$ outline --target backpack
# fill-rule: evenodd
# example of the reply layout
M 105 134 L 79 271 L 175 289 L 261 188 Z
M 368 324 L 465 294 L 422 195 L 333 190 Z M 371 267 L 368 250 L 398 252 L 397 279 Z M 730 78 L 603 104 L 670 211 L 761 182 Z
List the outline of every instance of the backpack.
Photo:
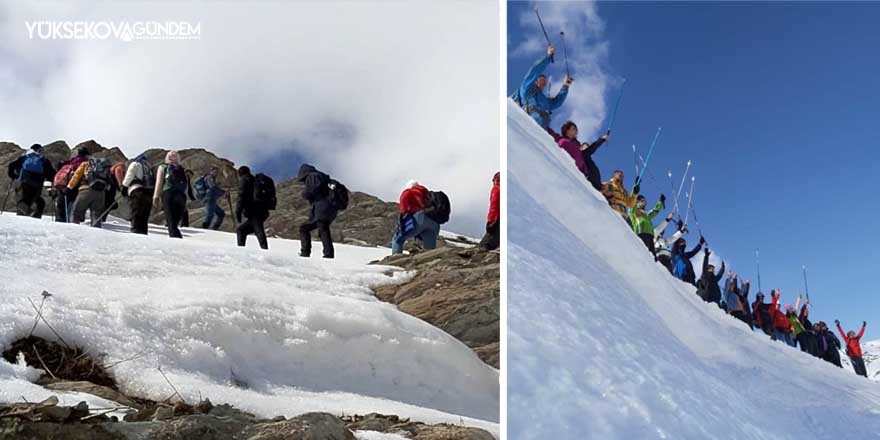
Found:
M 332 204 L 340 211 L 347 209 L 349 202 L 349 190 L 341 183 L 333 179 L 330 179 L 328 187 L 330 190 L 330 199 Z
M 89 188 L 98 191 L 102 191 L 106 189 L 109 184 L 109 181 L 111 177 L 110 172 L 111 165 L 109 159 L 103 158 L 91 157 L 88 161 L 88 170 L 85 177 Z
M 672 272 L 675 277 L 681 279 L 685 276 L 687 271 L 687 267 L 683 257 L 679 254 L 675 254 L 673 257 L 673 270 Z
M 439 224 L 443 224 L 449 221 L 451 210 L 450 201 L 446 194 L 441 191 L 428 191 L 428 207 L 425 211 L 425 215 Z
M 42 176 L 44 168 L 43 165 L 43 159 L 42 155 L 35 152 L 27 154 L 22 165 L 21 171 L 19 174 L 19 181 L 24 177 L 24 172 Z
M 110 171 L 116 182 L 119 188 L 121 189 L 124 178 L 126 170 L 126 162 L 118 162 L 112 166 Z
M 187 193 L 188 181 L 185 170 L 180 164 L 166 164 L 164 178 L 163 191 L 171 191 L 183 193 Z
M 67 186 L 72 176 L 81 164 L 87 160 L 80 156 L 78 156 L 62 164 L 55 176 L 53 180 L 53 186 L 59 190 Z
M 255 175 L 254 188 L 254 202 L 261 204 L 269 210 L 275 210 L 277 206 L 276 190 L 274 180 L 270 177 L 261 173 Z
M 195 195 L 198 200 L 204 200 L 208 194 L 208 187 L 206 175 L 204 175 L 195 180 L 193 187 L 194 191 L 195 191 Z
M 520 87 L 518 87 L 510 97 L 515 103 L 524 108 L 532 97 L 536 95 L 539 90 L 537 86 L 533 83 L 531 87 L 527 91 L 525 99 L 523 99 L 520 93 Z
M 143 179 L 132 179 L 131 186 L 137 185 L 141 185 L 144 189 L 150 189 L 154 188 L 155 182 L 155 177 L 152 169 L 150 165 L 144 157 L 140 159 L 135 161 L 140 166 Z

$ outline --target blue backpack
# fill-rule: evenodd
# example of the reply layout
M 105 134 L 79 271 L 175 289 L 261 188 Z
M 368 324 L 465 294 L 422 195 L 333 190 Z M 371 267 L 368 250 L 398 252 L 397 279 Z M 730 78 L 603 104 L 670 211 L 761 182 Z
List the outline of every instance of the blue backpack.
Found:
M 43 175 L 43 169 L 44 171 L 43 162 L 43 157 L 38 153 L 35 152 L 27 154 L 23 163 L 21 172 L 19 176 L 20 181 L 23 177 L 25 172 L 31 173 L 37 175 Z
M 685 276 L 687 271 L 687 267 L 684 260 L 680 254 L 675 254 L 673 257 L 673 270 L 672 272 L 675 277 L 681 279 Z
M 206 175 L 204 175 L 195 180 L 193 186 L 193 190 L 194 188 L 196 198 L 199 200 L 204 200 L 208 194 L 209 190 Z

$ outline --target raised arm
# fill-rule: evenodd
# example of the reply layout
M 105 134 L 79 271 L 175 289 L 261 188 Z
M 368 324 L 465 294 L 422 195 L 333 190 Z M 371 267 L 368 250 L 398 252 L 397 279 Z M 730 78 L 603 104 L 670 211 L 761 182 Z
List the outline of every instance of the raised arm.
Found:
M 563 85 L 559 92 L 553 97 L 549 99 L 549 109 L 553 110 L 560 107 L 564 102 L 567 96 L 569 89 L 569 85 Z
M 551 55 L 547 55 L 540 59 L 534 64 L 532 66 L 527 73 L 520 87 L 519 91 L 521 99 L 525 102 L 526 97 L 528 90 L 538 77 L 546 68 L 551 61 Z
M 724 261 L 722 261 L 722 265 L 720 270 L 718 273 L 715 277 L 716 279 L 720 279 L 723 275 L 725 271 L 725 265 Z
M 603 135 L 597 139 L 594 143 L 588 145 L 584 152 L 585 154 L 592 155 L 604 144 L 607 139 L 607 135 Z
M 847 339 L 846 335 L 839 323 L 840 322 L 836 322 L 836 327 L 842 338 L 845 340 Z
M 648 218 L 652 219 L 658 215 L 662 210 L 664 208 L 664 204 L 662 201 L 658 201 L 657 203 L 651 211 L 647 214 Z
M 866 325 L 863 321 L 863 325 L 860 330 L 856 336 L 856 339 L 860 339 L 863 335 L 865 330 Z

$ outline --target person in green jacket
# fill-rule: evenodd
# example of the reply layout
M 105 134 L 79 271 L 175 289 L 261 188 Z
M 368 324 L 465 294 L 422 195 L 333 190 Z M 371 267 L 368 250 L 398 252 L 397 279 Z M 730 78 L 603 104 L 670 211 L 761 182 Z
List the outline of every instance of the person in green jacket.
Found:
M 802 345 L 802 351 L 804 343 L 803 338 L 798 338 L 805 330 L 796 313 L 794 308 L 790 303 L 786 307 L 786 317 L 791 324 L 792 331 L 791 336 L 792 343 L 790 345 L 794 348 L 798 342 Z
M 646 200 L 643 195 L 639 195 L 635 205 L 630 211 L 630 222 L 634 231 L 643 242 L 651 253 L 656 259 L 656 252 L 654 242 L 654 227 L 652 221 L 665 207 L 665 195 L 661 194 L 658 202 L 650 212 L 645 213 L 646 204 Z

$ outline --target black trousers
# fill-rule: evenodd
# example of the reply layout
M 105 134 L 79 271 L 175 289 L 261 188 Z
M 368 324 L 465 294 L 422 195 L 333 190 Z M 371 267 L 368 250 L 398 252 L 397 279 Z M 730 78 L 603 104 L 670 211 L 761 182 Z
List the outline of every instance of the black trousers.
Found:
M 500 244 L 500 219 L 493 224 L 487 224 L 486 232 L 479 245 L 481 249 L 486 250 L 494 250 L 499 248 Z
M 248 235 L 253 233 L 257 238 L 259 244 L 262 249 L 268 249 L 268 243 L 264 223 L 269 216 L 270 215 L 267 213 L 250 217 L 245 217 L 245 221 L 240 224 L 236 230 L 237 240 L 237 244 L 242 247 L 246 245 L 246 240 Z
M 309 222 L 302 224 L 299 228 L 301 247 L 301 255 L 307 257 L 311 255 L 311 232 L 317 229 L 323 246 L 323 257 L 328 258 L 334 258 L 335 255 L 330 227 L 330 223 L 318 221 L 314 222 Z
M 656 256 L 656 252 L 654 242 L 654 234 L 643 233 L 637 235 L 641 239 L 653 256 Z
M 163 208 L 165 213 L 169 236 L 173 238 L 183 238 L 179 228 L 186 208 L 186 194 L 174 191 L 166 191 L 162 193 L 163 203 Z
M 17 215 L 22 216 L 31 216 L 35 218 L 41 218 L 45 207 L 45 201 L 42 197 L 42 186 L 35 186 L 24 183 L 22 183 L 20 189 L 20 197 L 17 206 Z M 35 208 L 31 208 L 35 205 Z
M 144 188 L 139 188 L 129 193 L 129 201 L 131 213 L 131 225 L 130 229 L 132 233 L 148 235 L 148 223 L 152 208 L 152 190 Z
M 867 377 L 866 367 L 864 363 L 863 358 L 861 357 L 850 356 L 850 359 L 856 374 L 862 376 Z

